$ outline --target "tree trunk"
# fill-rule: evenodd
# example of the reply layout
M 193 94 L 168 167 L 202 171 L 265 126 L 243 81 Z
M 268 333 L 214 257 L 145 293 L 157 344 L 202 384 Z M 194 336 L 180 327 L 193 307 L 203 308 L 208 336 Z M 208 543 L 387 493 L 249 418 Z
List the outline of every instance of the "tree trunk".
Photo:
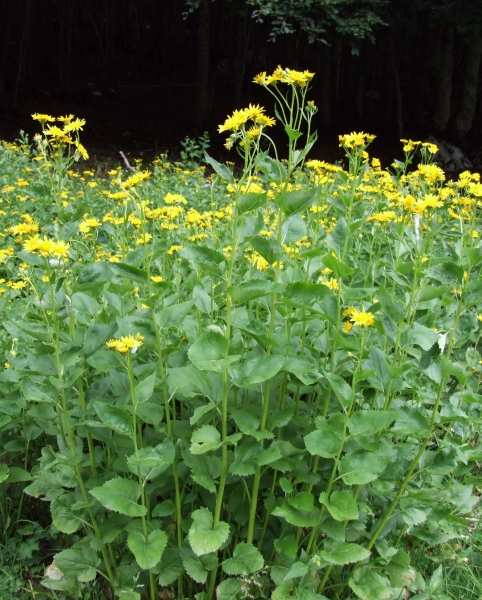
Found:
M 197 75 L 196 94 L 196 113 L 195 128 L 197 133 L 201 132 L 206 122 L 209 106 L 209 86 L 210 64 L 210 0 L 200 0 L 199 9 L 198 38 Z
M 462 98 L 457 115 L 455 119 L 455 134 L 458 141 L 463 142 L 472 126 L 476 108 L 479 73 L 482 55 L 482 37 L 477 30 L 472 36 L 468 44 L 465 77 L 463 87 Z
M 440 136 L 444 136 L 446 132 L 450 117 L 451 107 L 452 83 L 452 79 L 454 60 L 453 52 L 454 42 L 454 30 L 452 25 L 448 25 L 443 32 L 440 40 L 442 45 L 440 55 L 440 61 L 437 86 L 436 99 L 436 105 L 433 120 L 433 125 L 436 133 Z

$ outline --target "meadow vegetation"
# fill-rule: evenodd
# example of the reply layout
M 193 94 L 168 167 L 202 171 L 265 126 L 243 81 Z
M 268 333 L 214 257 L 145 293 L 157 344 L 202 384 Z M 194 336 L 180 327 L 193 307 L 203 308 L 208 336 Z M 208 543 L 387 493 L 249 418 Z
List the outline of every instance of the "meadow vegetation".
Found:
M 207 156 L 173 164 L 162 154 L 150 164 L 126 169 L 82 168 L 87 152 L 80 142 L 82 119 L 34 114 L 41 130 L 31 146 L 26 139 L 1 145 L 0 345 L 3 367 L 0 377 L 0 597 L 5 598 L 81 598 L 233 600 L 267 598 L 275 600 L 479 598 L 481 593 L 477 502 L 481 484 L 479 435 L 481 418 L 482 255 L 480 213 L 482 189 L 478 174 L 464 173 L 451 182 L 433 161 L 436 146 L 404 139 L 405 160 L 385 169 L 367 152 L 372 136 L 356 132 L 339 137 L 348 157 L 344 166 L 308 159 L 316 138 L 310 126 L 317 107 L 307 97 L 312 73 L 279 68 L 254 80 L 275 98 L 274 117 L 257 105 L 236 111 L 218 128 L 243 161 L 240 170 Z M 277 149 L 268 132 L 275 126 L 285 128 L 287 147 Z

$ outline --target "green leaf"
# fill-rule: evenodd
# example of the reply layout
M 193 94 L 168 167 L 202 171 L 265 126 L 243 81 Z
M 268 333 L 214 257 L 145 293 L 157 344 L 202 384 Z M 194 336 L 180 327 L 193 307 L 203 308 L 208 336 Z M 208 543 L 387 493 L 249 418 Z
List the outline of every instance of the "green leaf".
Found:
M 163 552 L 159 566 L 159 571 L 158 582 L 160 586 L 165 587 L 173 583 L 183 572 L 184 568 L 179 552 L 178 548 L 169 548 L 167 552 Z
M 396 413 L 377 410 L 362 410 L 352 415 L 348 421 L 348 426 L 351 436 L 370 436 L 387 428 L 396 418 Z
M 323 457 L 324 458 L 334 458 L 339 451 L 341 440 L 335 431 L 331 428 L 326 420 L 322 427 L 312 432 L 304 437 L 304 442 L 307 449 L 310 454 Z
M 81 292 L 77 292 L 72 295 L 71 299 L 72 305 L 77 311 L 92 315 L 95 315 L 97 312 L 97 304 L 96 300 L 87 294 Z
M 131 517 L 144 516 L 147 512 L 144 506 L 136 504 L 141 494 L 141 489 L 139 483 L 119 477 L 108 481 L 101 486 L 93 489 L 89 492 L 105 507 Z
M 129 436 L 131 436 L 133 424 L 132 415 L 124 409 L 116 406 L 104 403 L 99 401 L 94 401 L 94 407 L 102 422 L 118 433 Z
M 284 357 L 279 355 L 260 355 L 256 357 L 248 360 L 240 367 L 238 375 L 234 381 L 235 384 L 241 387 L 257 384 L 273 377 L 280 371 L 284 364 Z
M 312 308 L 315 303 L 321 302 L 328 298 L 333 297 L 333 293 L 327 286 L 320 284 L 316 284 L 300 281 L 288 284 L 283 294 L 283 300 L 292 306 L 308 309 Z
M 285 285 L 279 284 L 265 280 L 253 280 L 251 281 L 244 282 L 236 286 L 230 286 L 227 290 L 227 292 L 232 299 L 236 304 L 242 304 L 250 300 L 273 293 L 277 293 L 283 290 Z
M 324 549 L 319 553 L 320 557 L 330 564 L 343 565 L 364 560 L 370 556 L 372 553 L 365 548 L 357 544 L 344 542 L 332 541 L 328 549 Z M 325 542 L 325 548 L 328 546 Z
M 134 266 L 124 263 L 109 263 L 111 269 L 117 276 L 125 277 L 138 283 L 144 284 L 147 283 L 147 273 L 143 270 Z
M 148 480 L 152 480 L 166 470 L 173 463 L 175 456 L 175 450 L 171 439 L 167 438 L 160 444 L 155 447 L 146 447 L 139 449 L 137 455 L 132 455 L 127 458 L 127 464 L 130 471 L 136 475 L 140 474 L 143 479 Z
M 301 212 L 310 206 L 315 200 L 319 194 L 318 188 L 313 189 L 306 189 L 284 192 L 275 197 L 275 202 L 279 209 L 288 217 L 294 214 Z
M 413 325 L 404 327 L 401 339 L 401 346 L 410 345 L 419 345 L 423 350 L 428 351 L 439 339 L 439 335 L 427 327 L 418 323 L 414 323 Z
M 312 493 L 308 492 L 301 492 L 288 499 L 288 503 L 292 506 L 298 509 L 303 511 L 310 512 L 314 510 L 314 497 Z
M 257 235 L 251 239 L 250 244 L 255 251 L 257 252 L 271 265 L 280 260 L 280 258 L 284 255 L 284 251 L 277 241 L 269 237 L 265 237 Z
M 218 275 L 220 271 L 219 265 L 225 262 L 226 258 L 223 254 L 207 246 L 191 246 L 189 247 L 184 247 L 178 251 L 180 256 L 191 261 L 195 265 L 199 266 L 211 275 Z
M 222 372 L 231 364 L 239 359 L 238 355 L 226 356 L 229 346 L 229 342 L 226 337 L 219 333 L 214 331 L 208 331 L 197 338 L 191 346 L 188 352 L 188 356 L 194 366 L 204 371 Z
M 73 533 L 83 526 L 83 519 L 72 511 L 72 506 L 76 501 L 74 493 L 67 493 L 53 500 L 50 506 L 53 524 L 63 533 L 71 534 Z
M 246 575 L 258 571 L 263 568 L 264 563 L 264 559 L 260 552 L 251 544 L 240 542 L 235 546 L 232 557 L 226 560 L 222 564 L 223 570 L 229 575 Z
M 287 124 L 286 123 L 284 127 L 290 141 L 295 141 L 300 137 L 302 136 L 302 132 L 299 131 L 294 129 Z
M 94 580 L 97 574 L 97 567 L 99 567 L 101 561 L 96 552 L 96 551 L 86 546 L 79 548 L 73 548 L 67 549 L 55 555 L 54 559 L 57 567 L 62 573 L 76 577 L 79 581 L 86 582 Z
M 300 214 L 295 214 L 287 219 L 283 224 L 282 231 L 282 243 L 285 244 L 296 242 L 301 239 L 307 235 L 307 226 L 305 221 Z
M 154 387 L 156 378 L 156 373 L 152 373 L 137 384 L 135 388 L 135 394 L 137 403 L 142 403 L 147 402 L 151 398 L 154 391 Z
M 319 501 L 326 506 L 331 515 L 335 520 L 340 521 L 357 520 L 359 517 L 357 503 L 349 493 L 341 491 L 336 491 L 332 493 L 330 498 L 328 500 L 328 495 L 324 492 L 320 494 Z
M 330 383 L 334 393 L 340 402 L 341 406 L 345 409 L 350 405 L 352 397 L 352 389 L 341 376 L 334 374 L 325 372 L 324 374 Z
M 317 510 L 307 513 L 289 505 L 287 502 L 281 506 L 275 508 L 272 512 L 273 515 L 283 518 L 289 523 L 298 527 L 316 527 L 318 523 L 318 519 L 319 511 Z
M 338 467 L 339 473 L 344 482 L 348 485 L 358 485 L 368 483 L 377 479 L 385 469 L 388 463 L 388 458 L 376 455 L 376 454 L 362 450 L 358 450 L 349 454 L 344 455 L 340 461 Z
M 9 467 L 9 475 L 7 481 L 9 484 L 28 481 L 32 481 L 33 477 L 31 476 L 29 472 L 22 468 L 18 467 Z
M 211 425 L 204 425 L 204 426 L 194 431 L 191 438 L 191 443 L 190 452 L 194 455 L 203 454 L 209 451 L 217 449 L 221 446 L 221 437 L 219 431 Z
M 199 556 L 217 551 L 227 539 L 229 535 L 229 524 L 221 521 L 214 526 L 213 515 L 207 508 L 201 508 L 196 510 L 192 514 L 193 521 L 188 534 L 188 539 L 195 554 Z
M 267 200 L 267 193 L 248 193 L 244 194 L 240 194 L 237 199 L 236 204 L 237 210 L 237 214 L 241 215 L 254 210 L 260 208 L 266 204 Z
M 217 568 L 218 563 L 215 554 L 208 554 L 200 557 L 196 556 L 192 550 L 187 547 L 180 548 L 180 555 L 184 568 L 189 576 L 195 581 L 199 583 L 206 583 L 208 572 Z
M 237 578 L 233 579 L 231 578 L 227 578 L 217 587 L 216 592 L 216 600 L 240 600 L 246 597 L 243 591 L 244 582 L 243 579 Z
M 234 184 L 234 177 L 228 167 L 218 162 L 210 156 L 205 152 L 204 157 L 204 161 L 211 166 L 218 175 L 223 179 L 227 181 L 232 184 Z
M 428 272 L 429 276 L 443 284 L 461 283 L 463 279 L 464 269 L 463 267 L 452 262 L 444 260 L 440 263 L 431 267 Z
M 160 330 L 169 328 L 180 327 L 188 314 L 190 314 L 194 301 L 187 301 L 175 305 L 167 306 L 157 313 L 155 317 L 157 325 Z
M 258 154 L 256 161 L 256 166 L 262 173 L 266 175 L 270 181 L 273 181 L 279 185 L 284 181 L 286 174 L 286 166 L 279 161 L 273 158 L 268 156 L 268 151 Z
M 0 463 L 0 483 L 2 483 L 8 479 L 9 475 L 9 469 L 8 465 L 4 463 Z
M 194 481 L 212 493 L 216 493 L 216 487 L 214 480 L 218 478 L 220 474 L 219 460 L 212 460 L 216 457 L 211 457 L 208 462 L 204 457 L 200 457 L 191 453 L 186 445 L 181 445 L 184 461 L 191 470 L 190 475 Z
M 346 264 L 340 261 L 331 254 L 326 254 L 320 261 L 327 267 L 332 270 L 337 277 L 344 277 L 349 276 L 353 274 L 353 268 Z
M 304 563 L 300 562 L 296 562 L 292 564 L 284 578 L 284 582 L 290 580 L 297 578 L 302 578 L 308 573 L 309 569 L 308 565 Z
M 347 229 L 347 224 L 345 219 L 342 217 L 338 219 L 338 220 L 336 225 L 326 237 L 326 243 L 329 248 L 335 252 L 337 256 L 342 257 L 345 246 L 345 239 L 348 234 Z
M 81 354 L 90 354 L 102 346 L 113 337 L 117 329 L 117 324 L 114 322 L 107 324 L 95 324 L 91 326 L 86 330 L 82 347 Z
M 348 584 L 355 594 L 362 600 L 386 600 L 394 595 L 395 591 L 390 585 L 389 580 L 368 567 L 362 567 L 354 571 L 352 576 L 349 580 Z
M 397 417 L 395 423 L 391 429 L 391 433 L 400 436 L 405 436 L 421 438 L 427 437 L 430 433 L 430 427 L 427 419 L 421 412 L 406 406 L 396 408 Z
M 162 530 L 155 530 L 150 533 L 146 541 L 144 534 L 139 531 L 133 531 L 129 533 L 127 540 L 127 544 L 134 556 L 139 566 L 143 569 L 151 569 L 159 562 L 167 544 L 167 536 Z
M 97 261 L 99 262 L 90 263 L 83 267 L 77 277 L 78 285 L 90 286 L 102 284 L 112 280 L 114 276 L 112 269 L 112 263 L 103 261 Z

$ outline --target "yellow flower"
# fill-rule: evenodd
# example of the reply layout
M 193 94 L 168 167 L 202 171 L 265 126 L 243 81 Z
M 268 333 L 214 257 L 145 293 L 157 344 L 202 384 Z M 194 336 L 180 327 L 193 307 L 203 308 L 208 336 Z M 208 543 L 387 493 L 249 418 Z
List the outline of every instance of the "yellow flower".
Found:
M 361 311 L 353 307 L 351 308 L 350 315 L 350 321 L 356 326 L 363 326 L 368 327 L 373 325 L 375 321 L 374 315 L 373 314 L 362 309 Z
M 147 171 L 141 171 L 137 173 L 136 173 L 126 180 L 125 182 L 121 183 L 121 188 L 126 189 L 135 185 L 138 183 L 147 179 L 151 176 L 151 172 Z
M 351 132 L 353 133 L 340 136 L 339 135 L 340 145 L 350 149 L 357 147 L 363 147 L 370 143 L 376 137 L 370 134 Z
M 158 283 L 164 281 L 163 277 L 159 276 L 153 276 L 155 275 L 151 276 L 150 275 L 150 280 L 156 283 Z
M 32 119 L 35 120 L 39 121 L 40 123 L 53 122 L 55 121 L 55 119 L 49 115 L 36 113 L 32 115 Z
M 87 160 L 89 157 L 88 153 L 84 146 L 77 140 L 78 141 L 75 141 L 76 150 L 76 154 L 80 155 L 83 159 Z
M 477 315 L 477 319 L 481 322 L 482 322 L 482 313 Z
M 4 363 L 4 368 L 7 369 L 11 368 L 10 367 L 10 364 L 7 362 Z
M 248 121 L 248 117 L 244 111 L 240 110 L 235 110 L 232 115 L 225 120 L 224 124 L 218 127 L 218 132 L 221 133 L 228 130 L 234 130 L 232 131 L 240 130 L 238 129 Z
M 133 355 L 137 350 L 143 343 L 144 337 L 138 333 L 134 336 L 131 335 L 122 337 L 119 339 L 112 339 L 106 343 L 107 347 L 111 349 L 115 350 L 122 354 L 126 354 L 130 351 Z
M 349 321 L 345 321 L 343 324 L 343 331 L 345 332 L 349 332 L 352 328 L 353 326 L 351 322 Z
M 62 116 L 57 118 L 57 121 L 62 122 L 65 124 L 68 124 L 74 117 L 73 113 L 72 115 L 71 113 L 70 115 L 62 117 Z

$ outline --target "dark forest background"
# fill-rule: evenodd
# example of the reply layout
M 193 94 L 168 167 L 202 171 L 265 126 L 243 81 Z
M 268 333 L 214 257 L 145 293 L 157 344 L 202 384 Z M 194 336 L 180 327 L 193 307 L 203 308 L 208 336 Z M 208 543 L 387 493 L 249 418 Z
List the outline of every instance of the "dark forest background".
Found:
M 272 100 L 268 93 L 250 82 L 261 71 L 271 72 L 277 65 L 316 72 L 310 97 L 319 108 L 315 124 L 321 138 L 314 154 L 332 161 L 337 155 L 337 134 L 359 129 L 378 135 L 373 151 L 392 159 L 400 137 L 424 138 L 433 135 L 462 147 L 470 157 L 480 154 L 482 125 L 482 97 L 479 76 L 482 51 L 482 0 L 0 0 L 0 138 L 14 139 L 22 128 L 30 134 L 37 130 L 29 114 L 42 111 L 56 116 L 71 113 L 88 120 L 82 140 L 85 146 L 109 151 L 117 149 L 151 153 L 167 150 L 174 152 L 185 135 L 196 136 L 207 130 L 212 138 L 212 151 L 222 153 L 223 136 L 217 135 L 217 126 L 232 111 L 249 103 L 261 103 L 272 115 Z

